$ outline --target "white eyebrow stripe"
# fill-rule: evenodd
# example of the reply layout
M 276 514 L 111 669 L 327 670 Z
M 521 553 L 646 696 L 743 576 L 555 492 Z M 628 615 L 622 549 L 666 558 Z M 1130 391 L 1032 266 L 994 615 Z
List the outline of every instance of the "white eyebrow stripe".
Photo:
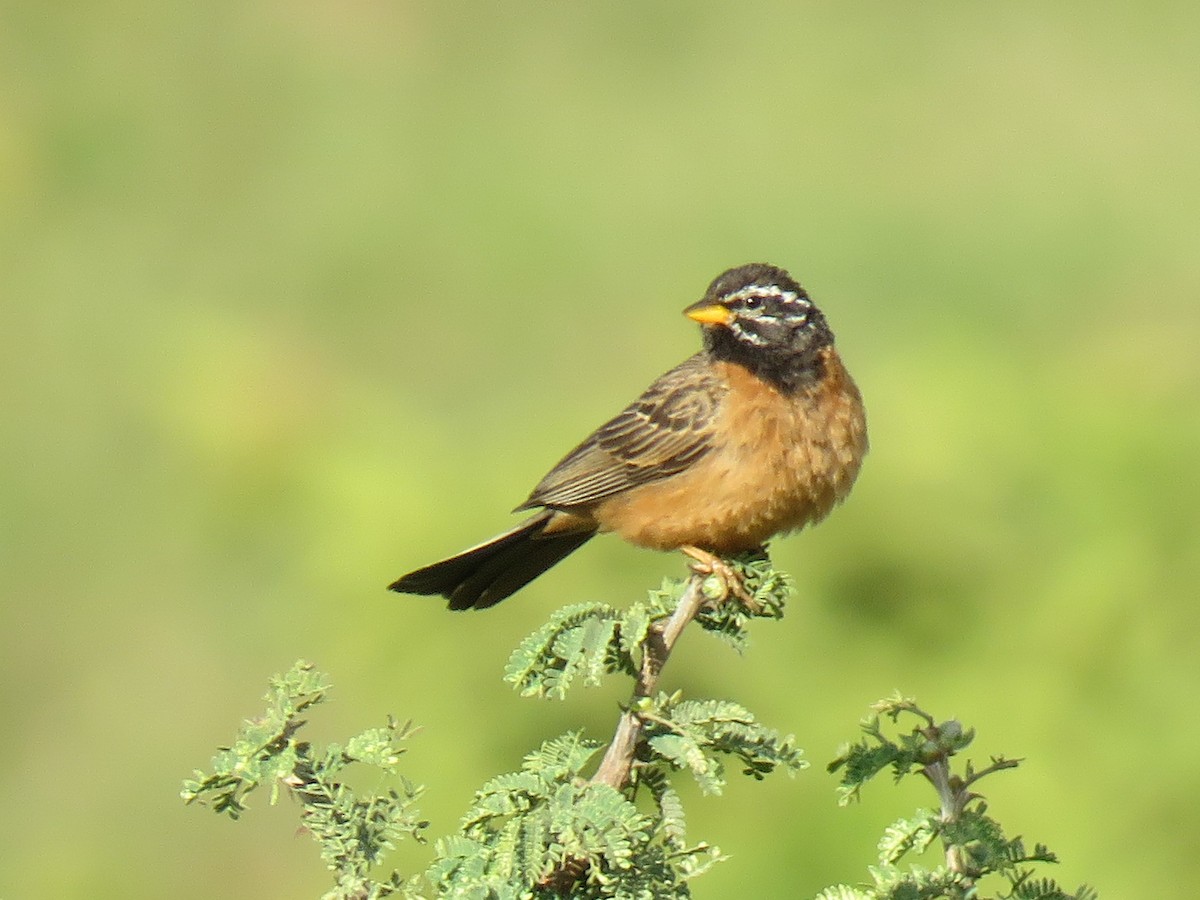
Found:
M 751 284 L 736 291 L 726 296 L 726 302 L 734 302 L 752 297 L 766 298 L 771 297 L 778 297 L 786 304 L 797 304 L 805 306 L 811 306 L 811 301 L 793 291 L 785 291 L 773 285 L 761 285 Z

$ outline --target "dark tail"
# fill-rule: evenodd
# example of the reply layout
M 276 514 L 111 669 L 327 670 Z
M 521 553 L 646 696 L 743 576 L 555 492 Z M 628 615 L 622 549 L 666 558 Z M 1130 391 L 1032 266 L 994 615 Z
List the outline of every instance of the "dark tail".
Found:
M 449 599 L 449 609 L 456 610 L 489 608 L 508 597 L 580 547 L 596 533 L 595 529 L 547 532 L 546 528 L 555 514 L 552 510 L 544 510 L 511 530 L 466 551 L 403 576 L 388 587 L 392 591 L 423 595 L 441 595 Z

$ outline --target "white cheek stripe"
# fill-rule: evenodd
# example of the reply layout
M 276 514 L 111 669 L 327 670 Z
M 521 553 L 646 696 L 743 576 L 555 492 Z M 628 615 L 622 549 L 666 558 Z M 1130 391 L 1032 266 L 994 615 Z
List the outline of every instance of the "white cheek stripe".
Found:
M 729 325 L 730 329 L 738 339 L 757 346 L 763 346 L 767 344 L 767 340 L 760 335 L 742 328 L 740 323 L 736 319 Z

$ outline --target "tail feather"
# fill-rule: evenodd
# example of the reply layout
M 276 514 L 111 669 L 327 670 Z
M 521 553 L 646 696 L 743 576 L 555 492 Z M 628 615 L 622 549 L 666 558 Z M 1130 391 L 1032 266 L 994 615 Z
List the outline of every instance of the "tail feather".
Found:
M 456 555 L 405 575 L 390 585 L 388 589 L 403 593 L 445 596 L 452 610 L 481 609 L 492 606 L 511 595 L 581 546 L 595 534 L 595 529 L 546 532 L 546 528 L 555 514 L 552 510 L 544 510 L 509 531 Z

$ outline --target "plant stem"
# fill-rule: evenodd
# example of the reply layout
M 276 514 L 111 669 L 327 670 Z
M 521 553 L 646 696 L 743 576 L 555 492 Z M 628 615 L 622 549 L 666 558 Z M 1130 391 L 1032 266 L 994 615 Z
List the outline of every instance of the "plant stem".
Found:
M 943 757 L 926 765 L 921 772 L 934 787 L 938 794 L 941 805 L 940 819 L 943 823 L 952 824 L 957 823 L 970 797 L 959 779 L 952 775 L 947 757 Z M 951 872 L 965 876 L 973 881 L 975 873 L 971 871 L 962 855 L 962 848 L 948 841 L 944 841 L 946 865 Z M 926 730 L 936 735 L 936 728 Z
M 628 784 L 644 721 L 637 710 L 639 699 L 651 697 L 655 693 L 662 670 L 683 630 L 707 601 L 701 589 L 706 576 L 697 574 L 690 578 L 672 615 L 651 625 L 644 642 L 640 669 L 629 706 L 622 714 L 612 740 L 598 769 L 591 780 L 621 790 Z

